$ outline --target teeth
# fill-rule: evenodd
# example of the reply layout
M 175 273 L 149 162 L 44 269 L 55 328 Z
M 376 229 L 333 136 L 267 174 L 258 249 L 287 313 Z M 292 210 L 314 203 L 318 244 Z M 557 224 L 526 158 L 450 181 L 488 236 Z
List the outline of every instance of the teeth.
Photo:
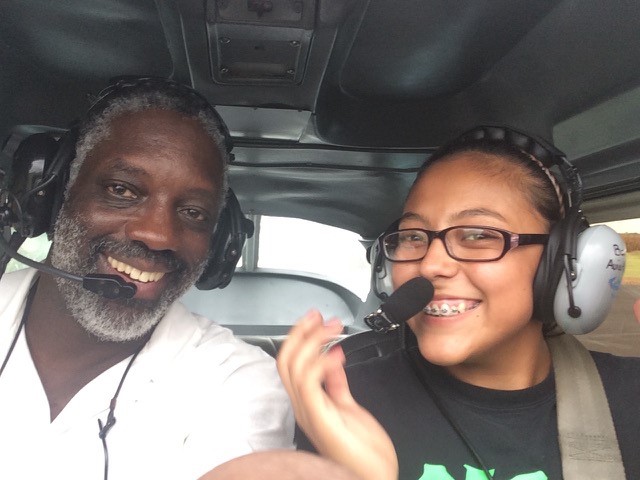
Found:
M 433 316 L 453 316 L 467 311 L 467 305 L 463 302 L 461 302 L 457 305 L 451 305 L 447 303 L 442 303 L 441 305 L 435 304 L 430 304 L 425 307 L 423 311 L 427 314 Z M 473 306 L 469 307 L 473 309 Z
M 164 272 L 149 272 L 143 271 L 110 257 L 107 258 L 109 265 L 119 272 L 128 275 L 133 279 L 142 283 L 153 282 L 159 281 L 164 276 Z

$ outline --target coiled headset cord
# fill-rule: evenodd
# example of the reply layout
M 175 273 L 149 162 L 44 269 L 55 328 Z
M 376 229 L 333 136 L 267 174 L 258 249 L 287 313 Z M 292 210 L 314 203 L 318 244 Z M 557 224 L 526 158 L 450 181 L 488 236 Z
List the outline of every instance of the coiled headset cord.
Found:
M 116 422 L 115 414 L 115 410 L 118 396 L 131 367 L 138 355 L 146 344 L 146 342 L 137 348 L 128 363 L 124 371 L 114 395 L 109 404 L 109 410 L 105 424 L 98 418 L 99 436 L 102 442 L 104 454 L 104 480 L 108 480 L 109 453 L 106 438 L 109 432 Z
M 105 424 L 98 418 L 99 436 L 102 442 L 104 454 L 104 480 L 108 480 L 108 472 L 109 460 L 108 447 L 106 438 L 110 430 L 116 423 L 115 410 L 118 396 L 131 367 L 133 363 L 147 342 L 145 342 L 138 347 L 130 359 L 120 380 L 114 395 L 109 404 L 109 410 Z M 20 323 L 5 357 L 0 368 L 0 376 L 1 376 L 13 352 L 22 331 L 25 327 L 27 318 L 29 314 L 34 296 L 37 288 L 39 277 L 31 287 L 28 294 L 24 311 Z M 155 325 L 151 332 L 155 329 Z

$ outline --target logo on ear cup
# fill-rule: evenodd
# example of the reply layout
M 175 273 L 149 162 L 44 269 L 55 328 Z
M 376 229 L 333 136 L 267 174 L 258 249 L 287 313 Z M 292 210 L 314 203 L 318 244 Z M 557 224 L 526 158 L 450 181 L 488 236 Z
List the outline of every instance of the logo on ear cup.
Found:
M 592 331 L 604 321 L 609 311 L 620 286 L 626 263 L 626 247 L 620 235 L 608 226 L 599 225 L 590 227 L 579 235 L 577 245 L 576 276 L 571 283 L 574 303 L 580 308 L 581 312 L 579 318 L 573 318 L 567 313 L 570 307 L 567 292 L 569 286 L 564 275 L 560 278 L 553 303 L 554 316 L 557 323 L 567 334 L 583 334 Z

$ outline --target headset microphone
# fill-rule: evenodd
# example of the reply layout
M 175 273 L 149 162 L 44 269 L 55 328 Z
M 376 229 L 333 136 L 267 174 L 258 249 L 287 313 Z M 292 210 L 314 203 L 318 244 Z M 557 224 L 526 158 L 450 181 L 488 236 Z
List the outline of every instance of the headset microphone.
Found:
M 365 323 L 374 331 L 378 333 L 386 333 L 397 328 L 403 323 L 422 310 L 433 298 L 434 288 L 430 281 L 422 277 L 416 277 L 401 285 L 377 311 L 368 315 L 364 319 Z
M 137 288 L 135 284 L 126 282 L 120 277 L 116 275 L 98 274 L 90 274 L 83 277 L 34 261 L 20 254 L 8 244 L 3 235 L 0 235 L 0 246 L 9 256 L 22 263 L 45 273 L 58 276 L 82 283 L 85 289 L 109 299 L 123 298 L 121 299 L 131 298 L 135 295 Z

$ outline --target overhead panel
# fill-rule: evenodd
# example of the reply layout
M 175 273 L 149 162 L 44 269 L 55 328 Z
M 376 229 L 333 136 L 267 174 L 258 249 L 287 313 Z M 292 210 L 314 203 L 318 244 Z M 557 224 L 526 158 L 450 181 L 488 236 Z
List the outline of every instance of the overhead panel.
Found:
M 310 45 L 313 37 L 316 11 L 315 0 L 207 0 L 207 28 L 210 56 L 211 74 L 214 81 L 221 84 L 236 85 L 291 85 L 300 84 L 304 77 Z

